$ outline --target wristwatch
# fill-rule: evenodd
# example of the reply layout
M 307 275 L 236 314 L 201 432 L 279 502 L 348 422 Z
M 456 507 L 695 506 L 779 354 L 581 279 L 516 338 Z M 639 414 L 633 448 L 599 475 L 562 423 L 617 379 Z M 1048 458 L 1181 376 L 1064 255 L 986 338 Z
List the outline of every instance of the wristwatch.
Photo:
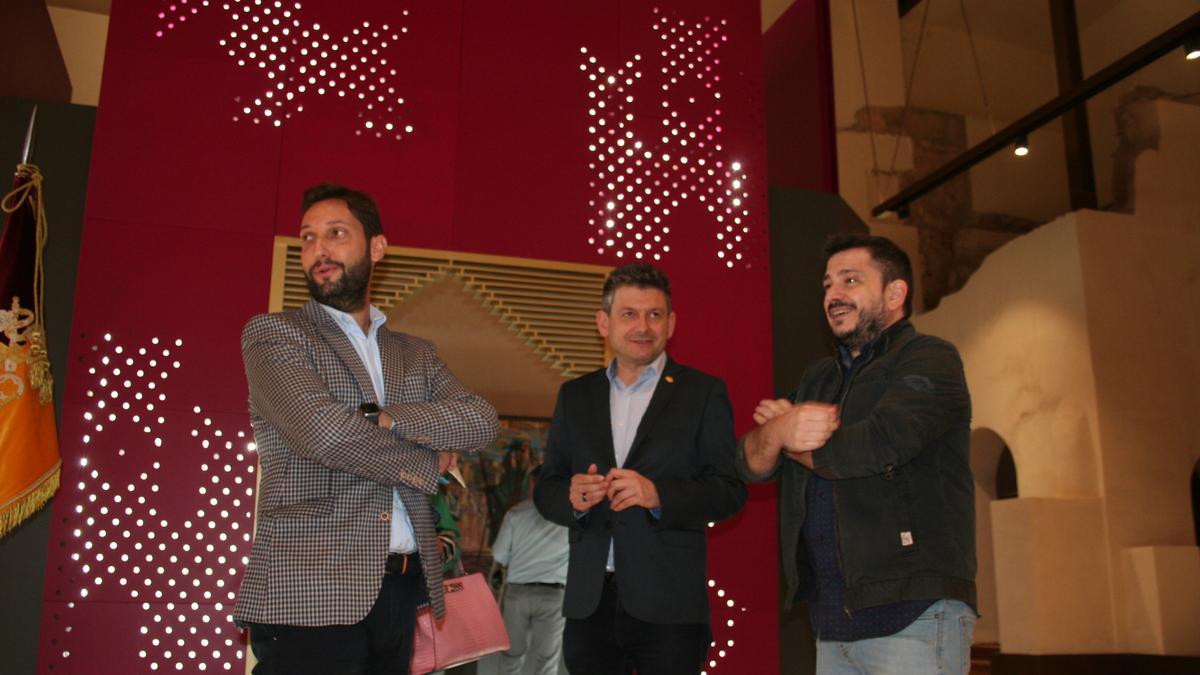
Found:
M 377 404 L 373 403 L 365 403 L 360 406 L 360 411 L 364 418 L 374 424 L 378 425 L 381 412 L 381 410 Z

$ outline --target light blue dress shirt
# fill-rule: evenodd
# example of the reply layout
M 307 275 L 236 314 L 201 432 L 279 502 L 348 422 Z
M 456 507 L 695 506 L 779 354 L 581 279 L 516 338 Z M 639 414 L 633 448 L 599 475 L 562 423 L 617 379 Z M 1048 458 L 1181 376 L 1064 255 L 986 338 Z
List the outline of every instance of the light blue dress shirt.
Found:
M 614 357 L 606 372 L 610 385 L 610 413 L 614 451 L 618 467 L 623 467 L 627 459 L 638 428 L 659 382 L 668 356 L 663 352 L 639 374 L 638 379 L 631 385 L 626 385 L 617 374 L 617 362 Z M 611 542 L 607 564 L 607 571 L 615 571 L 613 546 Z M 650 512 L 656 517 L 661 513 L 659 509 L 654 509 Z
M 536 509 L 531 499 L 526 499 L 513 506 L 506 514 L 492 548 L 493 556 L 496 561 L 507 568 L 507 583 L 521 584 L 536 583 L 551 583 L 566 584 L 569 556 L 568 528 L 545 520 Z
M 370 306 L 370 327 L 366 334 L 351 315 L 326 305 L 319 305 L 329 313 L 349 340 L 369 375 L 375 391 L 377 402 L 381 407 L 386 404 L 386 398 L 381 357 L 377 337 L 379 327 L 386 323 L 387 317 L 375 306 Z M 390 537 L 389 552 L 402 553 L 416 552 L 417 548 L 413 527 L 397 490 L 393 489 L 393 511 L 390 523 Z

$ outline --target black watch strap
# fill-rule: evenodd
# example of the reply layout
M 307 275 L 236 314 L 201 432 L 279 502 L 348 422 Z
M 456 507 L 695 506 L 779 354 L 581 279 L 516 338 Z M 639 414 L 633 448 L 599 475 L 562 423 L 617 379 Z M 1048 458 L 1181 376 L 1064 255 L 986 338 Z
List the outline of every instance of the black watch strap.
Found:
M 360 411 L 364 418 L 365 418 L 373 423 L 378 424 L 381 411 L 380 407 L 374 403 L 365 403 L 360 406 Z

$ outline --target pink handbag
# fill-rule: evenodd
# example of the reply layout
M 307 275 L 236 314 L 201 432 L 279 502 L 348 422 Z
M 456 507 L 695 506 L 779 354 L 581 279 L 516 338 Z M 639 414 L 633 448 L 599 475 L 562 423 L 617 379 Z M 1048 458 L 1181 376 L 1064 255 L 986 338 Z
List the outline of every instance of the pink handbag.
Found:
M 488 654 L 509 650 L 510 642 L 498 605 L 483 575 L 475 574 L 444 580 L 443 586 L 446 608 L 444 620 L 440 624 L 435 621 L 431 609 L 426 608 L 418 611 L 410 675 L 421 675 L 437 670 L 441 670 L 477 660 Z

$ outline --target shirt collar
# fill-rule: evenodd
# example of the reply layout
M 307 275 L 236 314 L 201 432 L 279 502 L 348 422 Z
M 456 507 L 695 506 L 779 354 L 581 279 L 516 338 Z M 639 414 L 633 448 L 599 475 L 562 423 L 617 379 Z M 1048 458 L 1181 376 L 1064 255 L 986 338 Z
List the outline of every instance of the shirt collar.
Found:
M 844 370 L 851 370 L 857 365 L 865 362 L 871 358 L 874 349 L 879 341 L 879 338 L 861 346 L 858 357 L 854 357 L 849 349 L 840 343 L 837 346 L 839 361 Z
M 353 316 L 347 313 L 322 303 L 316 303 L 331 316 L 343 331 L 350 335 L 363 335 L 361 328 Z M 365 337 L 373 338 L 379 327 L 386 323 L 388 317 L 375 306 L 371 304 L 369 311 L 371 325 Z
M 626 385 L 620 379 L 617 374 L 617 360 L 615 356 L 606 370 L 606 375 L 612 385 L 625 389 L 634 389 L 639 387 L 650 380 L 657 381 L 661 375 L 662 371 L 665 366 L 667 356 L 665 350 L 640 373 L 638 379 L 631 385 Z

